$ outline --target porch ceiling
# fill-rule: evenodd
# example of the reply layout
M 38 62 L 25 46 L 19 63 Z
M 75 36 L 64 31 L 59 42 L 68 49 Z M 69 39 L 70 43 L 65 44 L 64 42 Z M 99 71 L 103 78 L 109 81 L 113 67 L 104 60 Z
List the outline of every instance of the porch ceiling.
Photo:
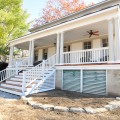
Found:
M 85 26 L 80 28 L 69 31 L 68 30 L 65 34 L 65 42 L 67 42 L 75 40 L 80 40 L 89 39 L 87 40 L 95 38 L 97 36 L 92 36 L 90 39 L 89 36 L 87 32 L 88 31 L 92 30 L 95 31 L 99 31 L 99 37 L 105 35 L 109 34 L 108 33 L 108 22 L 107 21 L 103 21 L 98 23 L 97 23 L 89 25 L 90 26 Z
M 108 33 L 108 22 L 106 21 L 101 21 L 103 22 L 96 23 L 82 27 L 75 29 L 67 31 L 64 33 L 64 41 L 67 42 L 75 41 L 80 40 L 84 40 L 84 39 L 88 40 L 96 38 L 96 36 L 92 36 L 90 39 L 88 34 L 87 36 L 87 31 L 91 30 L 98 31 L 99 31 L 99 35 L 102 36 L 109 34 Z M 35 41 L 35 47 L 40 47 L 45 46 L 54 45 L 55 42 L 56 44 L 57 35 L 53 34 L 55 35 L 51 35 L 43 38 L 37 39 Z M 27 43 L 23 43 L 21 44 L 15 46 L 22 49 L 29 49 L 29 42 L 25 42 Z

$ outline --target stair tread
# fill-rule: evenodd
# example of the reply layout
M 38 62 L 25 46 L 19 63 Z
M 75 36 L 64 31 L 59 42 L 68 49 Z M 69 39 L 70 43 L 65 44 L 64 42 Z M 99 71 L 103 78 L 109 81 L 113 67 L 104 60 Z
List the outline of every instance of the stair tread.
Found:
M 10 88 L 2 86 L 0 86 L 0 88 L 9 90 L 17 92 L 22 93 L 22 91 L 14 88 Z
M 1 83 L 1 84 L 14 86 L 22 87 L 22 85 L 18 85 L 9 83 Z
M 17 81 L 13 80 L 6 80 L 8 81 L 17 82 L 21 83 L 23 81 L 19 81 L 15 80 Z
M 9 80 L 13 79 L 17 79 L 22 80 L 24 78 L 19 78 L 13 77 Z

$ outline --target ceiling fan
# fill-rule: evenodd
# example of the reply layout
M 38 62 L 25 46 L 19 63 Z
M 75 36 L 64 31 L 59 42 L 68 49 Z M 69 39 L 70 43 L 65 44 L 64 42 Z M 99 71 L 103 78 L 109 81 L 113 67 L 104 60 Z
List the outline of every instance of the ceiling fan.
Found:
M 88 33 L 87 36 L 88 34 L 90 39 L 93 35 L 95 36 L 99 36 L 99 31 L 96 31 L 90 30 L 86 32 Z

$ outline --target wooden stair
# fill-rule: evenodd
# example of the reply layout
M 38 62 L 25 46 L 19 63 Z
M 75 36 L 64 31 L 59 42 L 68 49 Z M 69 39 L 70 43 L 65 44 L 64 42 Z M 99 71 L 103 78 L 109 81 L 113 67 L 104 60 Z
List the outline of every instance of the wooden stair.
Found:
M 27 71 L 28 69 L 25 70 L 25 69 L 20 72 L 19 73 L 18 75 L 14 75 L 14 76 L 10 78 L 5 80 L 5 81 L 0 83 L 0 91 L 2 91 L 13 94 L 21 96 L 26 95 L 27 95 L 40 92 L 51 90 L 55 89 L 55 83 L 54 79 L 55 77 L 54 72 L 55 74 L 55 69 L 53 66 L 52 68 L 44 72 L 44 75 L 42 75 L 41 70 L 37 71 L 36 70 L 36 74 L 39 74 L 40 76 L 41 77 L 37 79 L 31 83 L 26 87 L 24 93 L 22 90 L 22 84 L 24 83 L 23 80 L 23 71 Z M 26 81 L 25 85 L 26 84 L 27 84 L 27 80 L 29 81 L 28 79 L 29 79 L 30 76 L 25 76 L 28 78 Z M 44 80 L 42 79 L 43 77 L 44 79 Z
M 3 81 L 0 85 L 0 91 L 1 91 L 13 94 L 21 96 L 23 95 L 22 92 L 22 85 L 23 75 L 23 71 L 26 71 L 24 70 L 22 71 L 17 75 L 14 76 L 9 79 L 7 79 L 4 83 Z M 30 69 L 30 67 L 26 69 L 26 70 Z M 29 88 L 31 87 L 26 87 Z

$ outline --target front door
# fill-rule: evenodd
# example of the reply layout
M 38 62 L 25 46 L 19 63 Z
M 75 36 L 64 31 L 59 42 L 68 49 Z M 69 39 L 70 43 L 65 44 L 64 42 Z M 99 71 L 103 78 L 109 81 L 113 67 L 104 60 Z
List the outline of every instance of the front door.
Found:
M 46 48 L 44 49 L 43 50 L 43 60 L 46 60 L 48 57 L 48 49 Z
M 70 53 L 66 58 L 64 55 L 64 63 L 69 63 L 70 61 Z M 64 45 L 64 52 L 69 52 L 70 50 L 70 45 L 66 45 L 65 47 Z
M 91 62 L 91 57 L 92 57 L 90 53 L 92 52 L 89 51 L 85 51 L 84 53 L 84 57 L 82 58 L 82 62 Z M 84 50 L 91 49 L 92 47 L 91 41 L 87 41 L 89 42 L 84 42 Z

